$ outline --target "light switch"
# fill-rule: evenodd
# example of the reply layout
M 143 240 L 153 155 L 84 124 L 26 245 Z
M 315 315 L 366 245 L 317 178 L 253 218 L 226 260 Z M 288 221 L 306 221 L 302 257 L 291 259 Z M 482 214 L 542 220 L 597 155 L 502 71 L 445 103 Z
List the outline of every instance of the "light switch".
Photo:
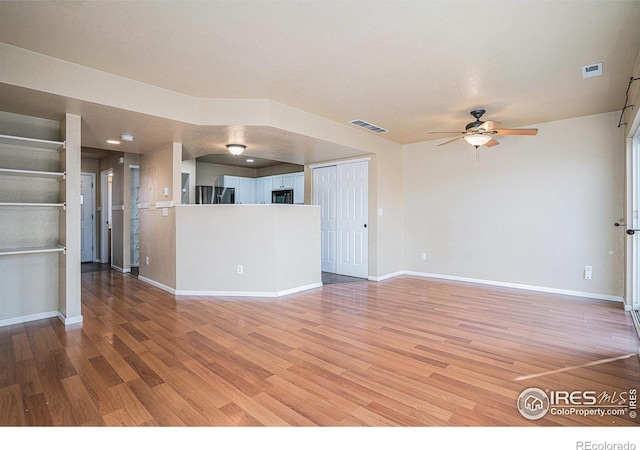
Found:
M 169 195 L 169 189 L 168 187 L 164 187 L 163 189 L 162 187 L 162 192 L 163 196 L 168 197 Z

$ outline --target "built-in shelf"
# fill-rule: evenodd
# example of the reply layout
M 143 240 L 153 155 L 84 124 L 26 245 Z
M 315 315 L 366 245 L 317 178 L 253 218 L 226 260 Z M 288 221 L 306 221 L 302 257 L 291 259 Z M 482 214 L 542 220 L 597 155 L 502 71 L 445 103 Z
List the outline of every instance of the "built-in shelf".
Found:
M 56 172 L 40 171 L 17 169 L 12 169 L 0 168 L 0 175 L 10 175 L 30 177 L 47 178 L 60 178 L 64 179 L 66 175 L 65 172 Z
M 0 256 L 29 254 L 46 253 L 60 252 L 65 253 L 66 249 L 63 245 L 59 245 L 54 247 L 30 247 L 10 249 L 0 249 Z
M 0 134 L 0 144 L 10 145 L 14 145 L 27 146 L 33 148 L 45 149 L 50 150 L 59 150 L 65 148 L 65 142 L 61 141 L 55 141 L 32 138 L 21 137 L 17 136 L 5 135 Z
M 64 208 L 66 205 L 66 203 L 40 203 L 18 202 L 0 202 L 0 206 L 7 206 L 30 207 L 60 207 Z

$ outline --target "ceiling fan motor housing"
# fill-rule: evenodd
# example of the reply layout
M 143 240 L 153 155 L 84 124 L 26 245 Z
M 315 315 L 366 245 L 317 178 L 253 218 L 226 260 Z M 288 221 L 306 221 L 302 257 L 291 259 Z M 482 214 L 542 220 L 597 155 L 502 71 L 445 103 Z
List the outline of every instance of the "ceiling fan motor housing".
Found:
M 475 117 L 476 121 L 467 124 L 465 129 L 468 130 L 472 128 L 476 128 L 482 125 L 485 122 L 480 120 L 480 118 L 486 112 L 483 108 L 478 110 L 474 110 L 469 113 L 474 117 Z

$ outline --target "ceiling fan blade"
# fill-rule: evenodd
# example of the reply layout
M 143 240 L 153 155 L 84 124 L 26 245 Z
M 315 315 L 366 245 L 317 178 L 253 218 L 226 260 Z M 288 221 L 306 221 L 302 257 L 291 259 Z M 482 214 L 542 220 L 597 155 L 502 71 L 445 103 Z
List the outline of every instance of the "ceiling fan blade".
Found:
M 501 143 L 493 138 L 485 144 L 487 147 L 491 147 L 500 144 Z
M 454 142 L 458 140 L 463 138 L 465 136 L 460 136 L 453 139 L 440 144 L 437 146 L 443 146 Z
M 492 131 L 498 135 L 536 135 L 538 131 L 539 130 L 534 128 L 531 128 L 527 129 L 496 129 Z
M 436 132 L 430 132 L 427 134 L 465 134 L 465 132 L 455 131 L 440 131 Z
M 483 130 L 487 131 L 491 131 L 492 130 L 502 122 L 492 121 L 485 121 L 479 128 L 485 129 Z

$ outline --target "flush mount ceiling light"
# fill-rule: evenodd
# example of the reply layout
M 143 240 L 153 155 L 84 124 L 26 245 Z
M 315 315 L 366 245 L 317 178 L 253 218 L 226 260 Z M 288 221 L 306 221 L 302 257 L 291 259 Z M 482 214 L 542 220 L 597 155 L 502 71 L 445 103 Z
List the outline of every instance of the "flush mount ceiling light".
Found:
M 127 134 L 122 134 L 121 137 L 122 141 L 128 142 L 132 142 L 134 139 L 135 138 L 131 135 Z
M 492 138 L 491 136 L 482 134 L 470 134 L 472 135 L 468 135 L 464 136 L 464 140 L 468 142 L 471 145 L 477 148 L 489 142 Z
M 237 156 L 243 153 L 246 148 L 246 146 L 245 145 L 237 144 L 228 144 L 226 146 L 230 153 L 234 155 L 235 156 Z

